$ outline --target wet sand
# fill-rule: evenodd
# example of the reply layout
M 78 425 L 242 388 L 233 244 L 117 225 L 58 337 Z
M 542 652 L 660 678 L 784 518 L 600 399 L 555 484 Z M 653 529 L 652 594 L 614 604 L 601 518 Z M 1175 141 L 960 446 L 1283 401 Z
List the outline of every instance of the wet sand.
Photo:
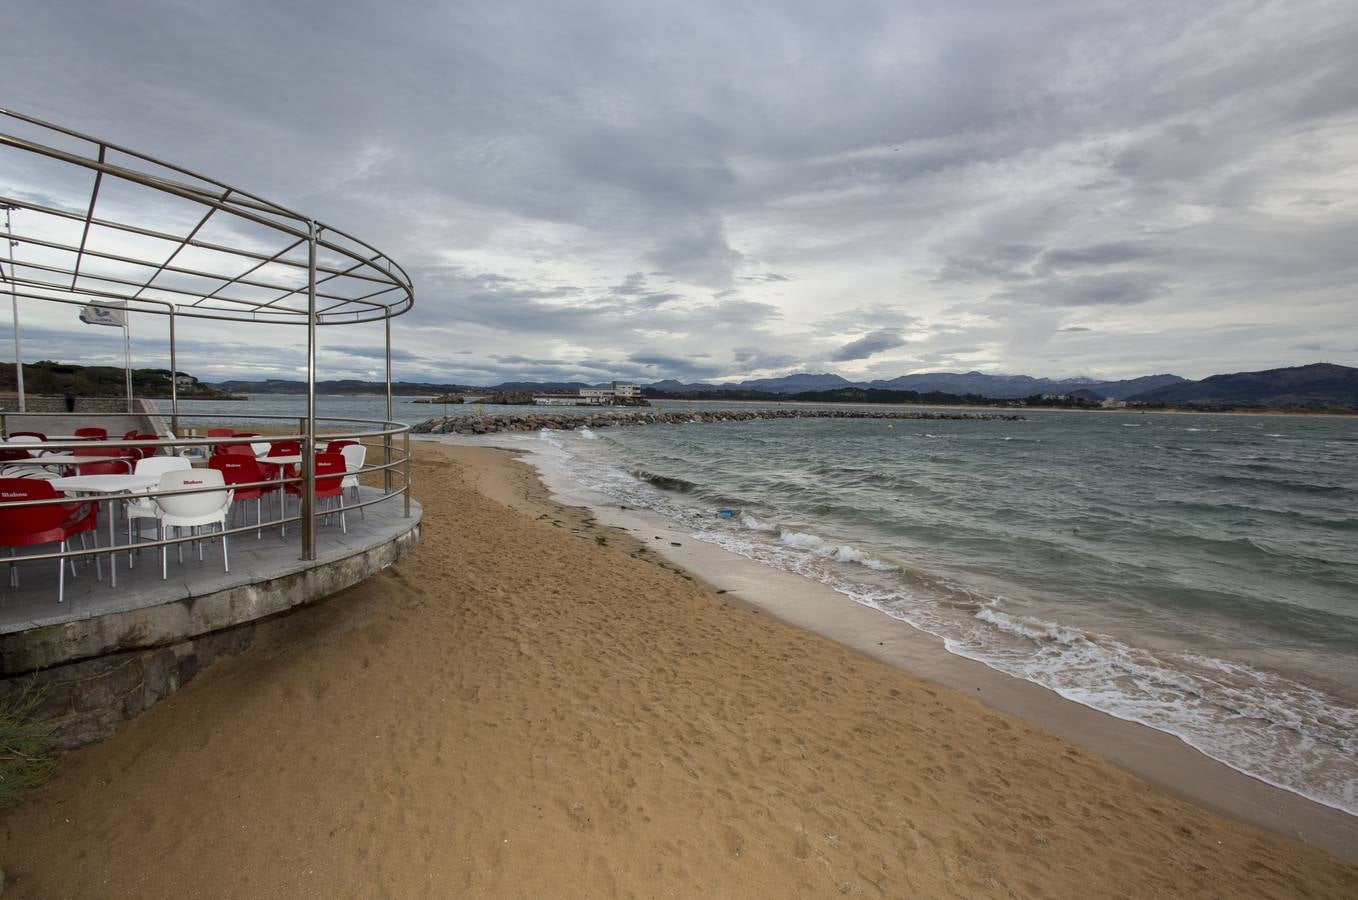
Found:
M 1322 850 L 1228 819 L 1180 799 L 1021 719 L 729 599 L 645 545 L 655 537 L 609 528 L 586 511 L 552 505 L 525 467 L 499 451 L 417 444 L 416 495 L 426 507 L 422 545 L 405 561 L 322 604 L 265 624 L 249 651 L 218 663 L 106 742 L 68 755 L 49 784 L 5 818 L 0 860 L 10 881 L 6 897 L 364 897 L 1275 896 L 1354 896 L 1358 870 Z

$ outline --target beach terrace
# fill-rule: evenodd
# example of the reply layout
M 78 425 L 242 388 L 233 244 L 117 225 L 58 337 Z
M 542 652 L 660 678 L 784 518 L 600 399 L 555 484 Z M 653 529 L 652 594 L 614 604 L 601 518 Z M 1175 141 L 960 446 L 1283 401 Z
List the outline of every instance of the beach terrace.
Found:
M 149 156 L 7 110 L 0 112 L 0 198 L 9 253 L 0 265 L 13 316 L 16 391 L 0 411 L 0 536 L 7 569 L 0 591 L 0 698 L 37 690 L 43 698 L 36 714 L 56 724 L 58 743 L 71 746 L 99 739 L 188 680 L 210 660 L 249 644 L 256 623 L 331 595 L 392 564 L 417 543 L 422 510 L 411 498 L 409 430 L 391 416 L 391 320 L 413 306 L 413 286 L 401 266 L 369 244 L 301 213 Z M 307 351 L 307 413 L 247 434 L 179 410 L 180 377 L 167 377 L 169 416 L 133 393 L 129 360 L 125 398 L 28 397 L 24 391 L 22 339 L 24 317 L 44 316 L 50 328 L 52 309 L 69 311 L 72 329 L 97 325 L 121 329 L 125 349 L 134 320 L 140 333 L 160 322 L 167 329 L 167 371 L 179 373 L 177 326 L 186 319 L 242 329 L 289 328 Z M 315 387 L 320 329 L 380 322 L 385 333 L 386 415 L 381 421 L 317 417 Z

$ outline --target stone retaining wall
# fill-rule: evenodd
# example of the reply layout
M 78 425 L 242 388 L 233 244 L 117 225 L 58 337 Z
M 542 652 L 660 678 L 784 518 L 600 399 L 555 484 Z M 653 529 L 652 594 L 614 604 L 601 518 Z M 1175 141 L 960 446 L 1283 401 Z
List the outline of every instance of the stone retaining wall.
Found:
M 388 541 L 353 554 L 273 577 L 163 604 L 0 635 L 0 703 L 14 700 L 26 691 L 38 692 L 33 717 L 55 725 L 54 742 L 60 748 L 73 748 L 109 737 L 121 722 L 136 716 L 187 683 L 196 673 L 221 656 L 239 653 L 252 643 L 257 623 L 320 601 L 371 576 L 406 555 L 418 543 L 420 527 L 417 517 L 409 530 Z
M 76 413 L 127 413 L 127 402 L 125 396 L 111 397 L 76 397 Z M 66 408 L 64 396 L 36 395 L 25 393 L 25 412 L 44 413 L 66 413 Z M 0 410 L 9 413 L 18 413 L 18 401 L 17 394 L 13 392 L 0 392 Z M 139 413 L 138 399 L 134 397 L 134 411 Z

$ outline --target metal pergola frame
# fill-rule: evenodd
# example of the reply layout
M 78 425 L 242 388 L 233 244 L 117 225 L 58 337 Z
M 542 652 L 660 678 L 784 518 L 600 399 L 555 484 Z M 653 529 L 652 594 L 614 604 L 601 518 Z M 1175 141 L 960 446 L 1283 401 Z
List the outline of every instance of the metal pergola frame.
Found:
M 303 557 L 316 559 L 315 484 L 317 327 L 384 321 L 386 423 L 384 468 L 390 493 L 391 435 L 405 428 L 392 421 L 392 362 L 391 319 L 413 308 L 413 283 L 404 269 L 382 251 L 345 232 L 233 186 L 124 147 L 0 107 L 0 173 L 6 158 L 37 164 L 57 163 L 56 171 L 70 181 L 51 193 L 20 188 L 0 174 L 0 209 L 23 213 L 24 227 L 10 223 L 3 234 L 10 247 L 28 247 L 45 260 L 0 257 L 0 270 L 14 304 L 17 383 L 23 409 L 22 361 L 19 357 L 19 301 L 77 305 L 110 304 L 129 312 L 166 316 L 169 321 L 172 431 L 179 429 L 175 324 L 178 317 L 307 327 L 307 399 L 303 461 Z M 147 197 L 188 204 L 197 214 L 177 227 L 148 225 L 149 211 L 134 208 L 96 215 L 96 208 L 111 183 L 152 191 Z M 197 251 L 215 260 L 211 266 L 183 260 Z M 227 238 L 207 239 L 202 235 L 210 227 L 226 230 Z M 77 189 L 84 176 L 89 190 Z M 75 224 L 79 239 L 69 232 Z

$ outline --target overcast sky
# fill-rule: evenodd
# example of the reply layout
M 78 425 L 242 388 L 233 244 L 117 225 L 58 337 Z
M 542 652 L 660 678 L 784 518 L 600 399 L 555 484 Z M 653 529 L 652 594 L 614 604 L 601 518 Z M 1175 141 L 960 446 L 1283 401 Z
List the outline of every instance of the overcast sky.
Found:
M 1358 2 L 1273 2 L 958 2 L 652 2 L 359 3 L 11 0 L 4 6 L 5 105 L 203 172 L 312 215 L 369 241 L 403 264 L 416 281 L 416 309 L 395 325 L 398 378 L 442 381 L 728 379 L 810 370 L 868 379 L 925 370 L 1121 377 L 1168 371 L 1190 377 L 1319 361 L 1358 363 Z M 298 331 L 186 327 L 181 367 L 203 377 L 298 377 Z M 66 308 L 33 312 L 24 356 L 120 362 L 115 330 L 80 326 Z M 323 377 L 380 377 L 380 326 L 325 330 Z M 138 364 L 164 365 L 162 323 L 133 324 Z

